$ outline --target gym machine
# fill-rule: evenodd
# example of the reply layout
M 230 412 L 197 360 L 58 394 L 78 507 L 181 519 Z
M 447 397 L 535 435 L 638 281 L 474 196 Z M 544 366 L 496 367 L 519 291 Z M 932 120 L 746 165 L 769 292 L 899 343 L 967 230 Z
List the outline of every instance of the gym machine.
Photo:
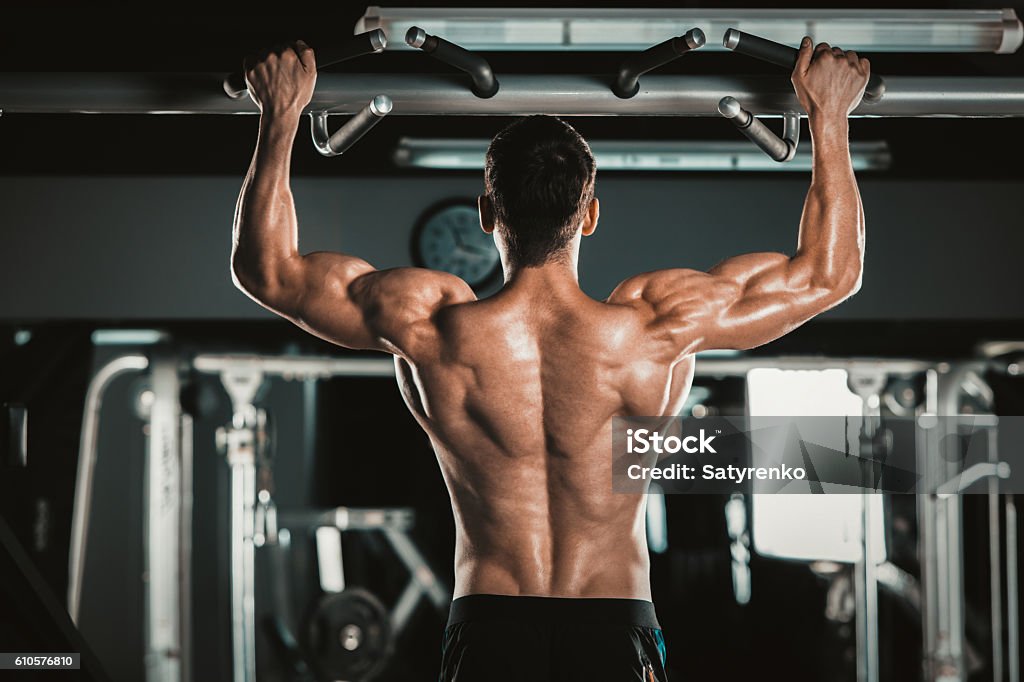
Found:
M 233 676 L 237 680 L 252 680 L 255 672 L 254 553 L 260 546 L 279 557 L 299 533 L 315 537 L 322 593 L 315 615 L 299 633 L 284 628 L 283 641 L 333 642 L 310 666 L 324 674 L 373 672 L 385 660 L 393 637 L 404 628 L 415 605 L 423 599 L 442 612 L 451 598 L 407 536 L 412 514 L 402 509 L 277 510 L 272 494 L 273 484 L 266 415 L 258 406 L 257 394 L 268 377 L 310 380 L 335 376 L 394 377 L 394 363 L 386 359 L 235 355 L 198 355 L 186 361 L 155 346 L 152 353 L 119 356 L 98 370 L 88 390 L 73 521 L 68 608 L 76 620 L 80 604 L 99 413 L 106 387 L 127 373 L 148 375 L 147 388 L 139 394 L 139 410 L 149 419 L 146 478 L 146 646 L 147 680 L 189 680 L 189 535 L 181 530 L 190 526 L 191 421 L 178 405 L 179 373 L 189 369 L 218 377 L 232 403 L 232 420 L 219 431 L 218 440 L 230 469 Z M 998 679 L 1019 682 L 1020 641 L 1018 545 L 1013 495 L 1001 495 L 998 481 L 1009 473 L 996 448 L 999 420 L 984 413 L 992 395 L 982 378 L 990 360 L 971 360 L 954 363 L 895 360 L 780 357 L 710 357 L 697 361 L 697 377 L 743 377 L 758 367 L 805 370 L 839 367 L 848 373 L 850 389 L 863 399 L 864 410 L 860 440 L 867 484 L 875 478 L 870 468 L 884 459 L 887 439 L 881 404 L 916 420 L 917 470 L 930 493 L 917 495 L 921 583 L 888 562 L 867 559 L 880 556 L 879 520 L 865 493 L 860 523 L 863 552 L 853 566 L 858 680 L 878 680 L 877 600 L 879 588 L 894 594 L 919 612 L 924 642 L 924 680 L 967 680 L 962 501 L 957 493 L 987 480 L 989 508 L 989 556 L 993 671 Z M 341 532 L 380 532 L 409 574 L 407 586 L 390 610 L 363 591 L 346 586 L 341 553 Z M 743 494 L 729 497 L 725 511 L 733 558 L 734 587 L 739 604 L 750 600 L 750 552 L 757 552 L 757 539 L 751 535 L 751 507 Z M 961 471 L 961 460 L 940 455 L 949 443 L 980 436 L 987 439 L 988 463 L 975 463 Z M 923 390 L 910 399 L 893 388 L 919 378 Z M 287 611 L 288 594 L 272 596 L 280 611 Z M 972 413 L 958 416 L 965 401 L 972 401 Z

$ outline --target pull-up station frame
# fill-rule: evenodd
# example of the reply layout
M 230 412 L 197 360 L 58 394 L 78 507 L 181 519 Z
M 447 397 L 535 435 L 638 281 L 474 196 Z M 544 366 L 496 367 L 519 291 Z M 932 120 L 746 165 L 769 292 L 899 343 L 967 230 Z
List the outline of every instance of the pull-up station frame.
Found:
M 628 57 L 613 76 L 509 75 L 499 81 L 486 58 L 413 24 L 406 32 L 405 43 L 469 75 L 469 84 L 446 75 L 416 76 L 393 74 L 319 74 L 317 88 L 308 109 L 314 146 L 324 156 L 339 156 L 394 110 L 401 115 L 500 115 L 551 114 L 565 116 L 723 116 L 775 161 L 786 162 L 794 157 L 799 138 L 801 108 L 789 82 L 780 78 L 691 76 L 645 76 L 648 72 L 706 45 L 705 34 L 698 26 Z M 213 77 L 201 74 L 0 74 L 0 113 L 60 113 L 209 114 L 256 113 L 255 104 L 245 97 L 248 85 L 243 73 L 235 72 L 220 80 L 221 88 L 212 88 Z M 988 78 L 892 77 L 887 81 L 872 73 L 861 104 L 851 115 L 867 117 L 1024 117 L 1024 78 Z M 795 48 L 728 27 L 722 39 L 723 48 L 792 69 L 798 55 Z M 320 50 L 320 68 L 384 50 L 388 43 L 384 29 L 378 27 L 357 35 L 344 46 Z M 784 117 L 784 132 L 780 139 L 755 114 Z M 355 114 L 333 134 L 327 126 L 330 114 Z M 1004 39 L 1007 22 L 1020 29 L 1016 15 L 1003 13 Z

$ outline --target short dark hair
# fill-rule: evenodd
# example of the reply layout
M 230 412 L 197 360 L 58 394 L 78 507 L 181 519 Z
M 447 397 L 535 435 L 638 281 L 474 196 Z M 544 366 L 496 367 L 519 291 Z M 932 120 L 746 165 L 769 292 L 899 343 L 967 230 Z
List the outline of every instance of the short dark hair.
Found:
M 509 260 L 518 267 L 538 266 L 559 258 L 574 235 L 594 196 L 595 162 L 588 144 L 574 128 L 554 116 L 536 115 L 519 119 L 499 132 L 489 144 L 485 162 L 485 188 L 493 207 L 495 222 L 506 242 Z

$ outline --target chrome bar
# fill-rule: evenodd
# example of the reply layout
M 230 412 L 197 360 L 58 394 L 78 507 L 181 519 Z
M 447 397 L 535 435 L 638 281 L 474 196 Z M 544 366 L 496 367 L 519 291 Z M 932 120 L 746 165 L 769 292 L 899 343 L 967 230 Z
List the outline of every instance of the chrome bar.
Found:
M 757 115 L 779 115 L 802 110 L 790 84 L 784 76 L 718 76 L 646 75 L 636 97 L 621 100 L 610 90 L 606 77 L 595 75 L 504 75 L 499 93 L 485 100 L 471 93 L 457 74 L 321 74 L 308 112 L 357 113 L 378 93 L 389 93 L 398 115 L 479 115 L 502 116 L 544 113 L 568 116 L 718 116 L 718 101 L 731 94 Z M 91 113 L 258 114 L 257 106 L 247 98 L 232 100 L 223 96 L 220 73 L 13 73 L 0 73 L 0 109 L 5 113 Z M 887 78 L 887 93 L 881 102 L 859 106 L 852 116 L 893 117 L 1024 117 L 1024 77 L 893 77 Z
M 79 450 L 70 537 L 67 606 L 71 620 L 77 624 L 80 610 L 89 525 L 94 472 L 97 459 L 97 451 L 99 420 L 103 397 L 109 385 L 118 377 L 128 372 L 145 370 L 149 365 L 148 359 L 141 355 L 126 355 L 115 358 L 98 370 L 90 382 L 87 390 Z

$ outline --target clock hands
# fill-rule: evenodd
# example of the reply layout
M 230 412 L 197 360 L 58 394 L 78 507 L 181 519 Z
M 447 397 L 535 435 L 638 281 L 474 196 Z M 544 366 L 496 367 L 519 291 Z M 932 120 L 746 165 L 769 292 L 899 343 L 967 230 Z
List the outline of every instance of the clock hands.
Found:
M 455 252 L 479 257 L 485 257 L 490 255 L 490 251 L 486 248 L 476 247 L 470 244 L 467 244 L 460 233 L 459 229 L 453 226 L 448 229 L 455 243 Z

